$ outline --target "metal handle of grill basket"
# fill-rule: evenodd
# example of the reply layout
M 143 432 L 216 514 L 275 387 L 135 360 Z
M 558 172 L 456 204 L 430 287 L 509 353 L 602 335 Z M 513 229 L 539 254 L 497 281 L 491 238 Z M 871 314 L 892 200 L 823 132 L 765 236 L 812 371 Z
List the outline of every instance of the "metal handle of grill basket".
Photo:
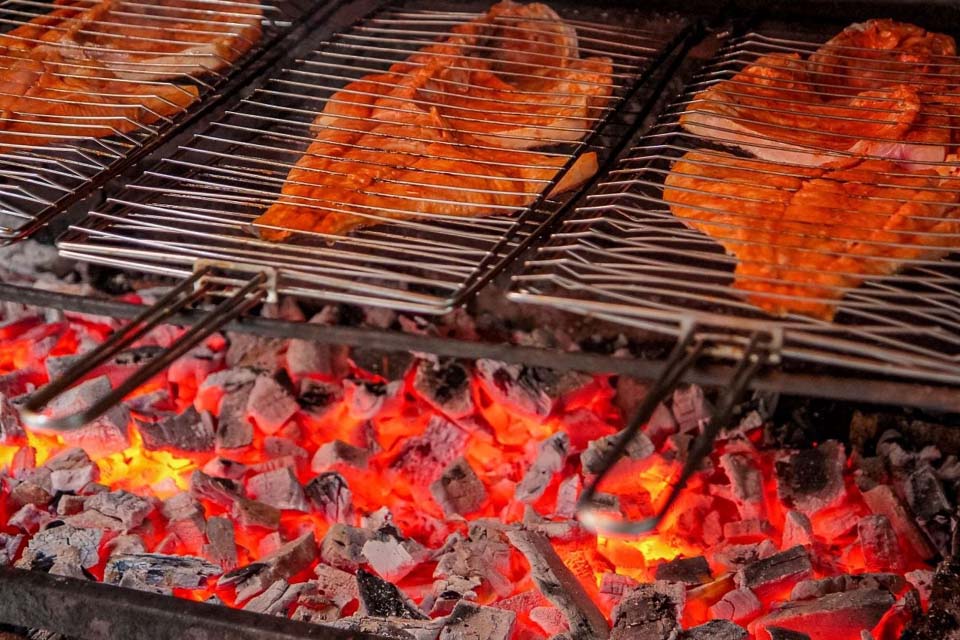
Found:
M 22 408 L 22 416 L 27 425 L 35 429 L 61 431 L 76 429 L 96 419 L 227 323 L 245 313 L 267 296 L 268 274 L 259 271 L 243 286 L 207 313 L 200 321 L 189 328 L 174 345 L 146 363 L 109 393 L 81 411 L 60 416 L 52 416 L 43 412 L 46 407 L 96 368 L 129 347 L 154 328 L 210 293 L 212 286 L 208 279 L 213 267 L 207 266 L 200 269 L 124 327 L 118 330 L 106 341 L 84 356 L 61 375 L 31 395 Z
M 704 343 L 692 340 L 692 331 L 688 330 L 669 357 L 664 372 L 645 396 L 632 419 L 613 448 L 608 451 L 601 463 L 601 469 L 584 491 L 577 504 L 577 518 L 591 531 L 610 536 L 638 536 L 654 531 L 669 511 L 692 475 L 698 470 L 702 462 L 710 453 L 719 431 L 730 421 L 736 406 L 756 372 L 771 359 L 766 353 L 770 348 L 761 338 L 760 334 L 754 333 L 737 364 L 728 387 L 722 395 L 709 421 L 692 445 L 679 478 L 671 486 L 667 499 L 655 515 L 641 521 L 631 521 L 604 513 L 594 498 L 602 481 L 616 464 L 629 444 L 652 415 L 656 408 L 677 385 L 685 371 L 692 367 L 703 353 Z

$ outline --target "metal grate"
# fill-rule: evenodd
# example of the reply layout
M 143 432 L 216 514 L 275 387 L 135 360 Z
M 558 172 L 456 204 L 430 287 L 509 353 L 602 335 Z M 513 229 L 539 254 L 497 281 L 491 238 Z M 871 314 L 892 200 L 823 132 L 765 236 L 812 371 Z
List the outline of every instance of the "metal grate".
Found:
M 190 273 L 197 258 L 278 268 L 283 293 L 398 308 L 425 313 L 443 313 L 459 303 L 519 243 L 522 233 L 564 199 L 542 197 L 558 180 L 557 169 L 570 165 L 588 149 L 592 138 L 684 29 L 684 22 L 625 10 L 615 26 L 599 22 L 587 10 L 560 11 L 565 23 L 576 30 L 580 58 L 609 57 L 611 93 L 591 103 L 587 114 L 522 130 L 502 130 L 465 145 L 435 141 L 436 126 L 424 126 L 420 116 L 458 90 L 475 90 L 473 76 L 444 76 L 447 84 L 427 85 L 401 105 L 385 107 L 401 121 L 408 116 L 415 121 L 358 140 L 351 137 L 384 121 L 363 115 L 314 125 L 325 109 L 353 107 L 375 94 L 394 90 L 407 76 L 399 74 L 375 78 L 364 85 L 350 84 L 373 74 L 382 74 L 427 47 L 446 40 L 483 13 L 396 7 L 382 10 L 322 44 L 308 43 L 234 108 L 170 158 L 160 162 L 104 208 L 93 213 L 60 242 L 62 252 L 82 259 L 182 277 Z M 335 160 L 317 173 L 346 180 L 359 168 L 409 163 L 412 154 L 425 161 L 419 170 L 363 187 L 372 191 L 382 186 L 389 193 L 370 205 L 344 203 L 324 192 L 289 197 L 279 195 L 289 174 L 318 135 L 344 134 L 348 150 L 371 157 L 339 170 Z M 326 217 L 344 214 L 376 224 L 344 235 L 322 230 L 298 231 L 283 224 L 255 225 L 254 220 L 280 198 Z M 446 54 L 454 71 L 467 71 L 477 55 L 492 56 L 514 44 L 557 28 L 547 18 L 520 22 L 503 19 L 511 27 L 462 47 L 459 54 Z M 518 117 L 524 108 L 502 95 L 476 106 L 443 107 L 447 125 L 459 129 Z M 499 68 L 499 75 L 513 79 L 519 100 L 562 104 L 570 93 L 539 91 L 536 84 L 557 70 L 521 64 Z M 483 217 L 458 217 L 454 212 L 490 192 L 500 199 Z M 526 173 L 506 184 L 495 178 L 501 164 Z M 262 239 L 263 230 L 296 232 L 279 243 Z M 492 156 L 461 163 L 462 154 L 478 148 Z M 574 88 L 596 84 L 588 79 L 577 79 Z M 325 157 L 311 146 L 310 157 Z M 427 63 L 414 58 L 412 69 Z
M 272 41 L 302 8 L 291 4 L 300 0 L 280 0 L 275 4 L 253 0 L 72 0 L 54 3 L 32 0 L 7 0 L 0 2 L 0 186 L 0 242 L 9 242 L 29 234 L 151 143 L 220 86 L 245 57 Z
M 775 76 L 786 63 L 762 56 L 797 53 L 804 60 L 827 38 L 753 32 L 729 38 L 637 145 L 625 154 L 607 181 L 599 185 L 515 277 L 510 299 L 548 305 L 676 336 L 693 325 L 707 340 L 743 342 L 751 331 L 770 332 L 783 342 L 782 355 L 791 360 L 948 383 L 960 383 L 960 260 L 942 254 L 960 246 L 960 210 L 955 206 L 960 163 L 943 153 L 939 140 L 958 141 L 960 122 L 947 116 L 924 121 L 922 133 L 898 150 L 914 162 L 892 166 L 879 159 L 889 152 L 890 130 L 879 128 L 868 134 L 872 119 L 886 125 L 900 111 L 866 102 L 853 105 L 852 113 L 825 110 L 816 118 L 774 128 L 770 115 L 788 119 L 809 99 L 810 86 L 792 85 L 788 95 L 783 77 L 768 86 L 780 91 L 724 118 L 693 120 L 693 133 L 679 124 L 683 112 L 710 113 L 719 88 L 748 100 L 756 97 L 740 72 L 754 64 Z M 934 56 L 925 66 L 884 63 L 876 73 L 886 82 L 919 83 L 924 103 L 947 109 L 960 98 L 958 58 Z M 823 234 L 792 219 L 776 227 L 763 227 L 765 216 L 778 216 L 780 197 L 797 204 L 816 189 L 828 189 L 837 197 L 820 202 L 823 211 L 850 219 L 828 228 L 833 244 L 804 243 Z M 803 67 L 812 79 L 817 98 L 846 98 L 842 85 L 852 65 L 862 63 L 863 49 L 853 46 L 836 48 L 831 65 Z M 893 235 L 876 230 L 891 205 L 914 207 L 921 199 L 933 205 L 912 210 L 918 226 Z M 809 166 L 823 161 L 853 163 L 863 154 L 877 171 L 845 176 Z M 937 245 L 942 251 L 908 260 L 901 253 L 918 240 Z M 848 269 L 860 259 L 874 274 L 837 279 L 834 271 Z M 848 148 L 838 123 L 849 123 L 852 140 L 867 139 L 871 147 Z M 897 189 L 918 172 L 935 172 L 943 178 L 925 178 L 919 186 Z M 907 267 L 892 276 L 882 273 L 894 259 L 903 259 Z M 796 258 L 805 266 L 785 266 L 779 261 Z M 684 219 L 673 214 L 668 198 L 677 206 Z M 865 184 L 882 184 L 867 194 Z M 783 248 L 791 242 L 804 249 Z

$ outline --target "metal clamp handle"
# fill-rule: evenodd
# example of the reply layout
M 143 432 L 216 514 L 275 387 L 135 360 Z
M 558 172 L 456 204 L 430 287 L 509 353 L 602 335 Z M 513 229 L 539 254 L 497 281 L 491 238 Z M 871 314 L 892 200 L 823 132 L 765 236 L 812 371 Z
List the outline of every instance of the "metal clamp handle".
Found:
M 599 485 L 616 464 L 629 444 L 651 416 L 656 407 L 673 390 L 686 370 L 693 366 L 704 350 L 704 344 L 698 340 L 690 347 L 692 332 L 688 331 L 671 354 L 664 372 L 644 399 L 633 418 L 616 444 L 603 458 L 600 471 L 586 488 L 577 503 L 577 518 L 587 529 L 604 535 L 617 536 L 638 536 L 654 531 L 672 507 L 688 481 L 699 468 L 704 459 L 709 455 L 719 432 L 729 422 L 735 408 L 756 372 L 769 361 L 769 346 L 757 332 L 753 334 L 732 376 L 730 384 L 720 400 L 708 423 L 692 445 L 679 478 L 673 483 L 666 501 L 655 515 L 640 521 L 627 520 L 604 512 L 594 500 Z
M 201 268 L 127 325 L 113 333 L 106 341 L 84 356 L 61 375 L 31 395 L 20 411 L 27 426 L 40 430 L 66 431 L 79 428 L 99 417 L 228 322 L 243 314 L 268 296 L 267 283 L 271 280 L 266 272 L 258 272 L 232 295 L 225 299 L 182 335 L 175 344 L 156 357 L 151 359 L 109 393 L 81 411 L 60 416 L 50 416 L 43 411 L 49 403 L 74 386 L 93 370 L 133 344 L 155 327 L 210 293 L 212 285 L 208 278 L 215 267 L 208 265 Z

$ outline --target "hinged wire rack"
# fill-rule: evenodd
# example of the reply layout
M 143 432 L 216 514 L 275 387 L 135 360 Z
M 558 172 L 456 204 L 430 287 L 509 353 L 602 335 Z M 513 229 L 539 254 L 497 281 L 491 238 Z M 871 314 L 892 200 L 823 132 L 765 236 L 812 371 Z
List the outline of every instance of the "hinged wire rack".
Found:
M 144 152 L 188 113 L 195 112 L 251 57 L 273 42 L 308 6 L 300 0 L 79 0 L 53 3 L 35 0 L 5 0 L 0 3 L 0 105 L 0 242 L 10 242 L 27 236 Z
M 516 301 L 547 305 L 677 337 L 692 324 L 706 341 L 745 343 L 751 331 L 774 332 L 782 342 L 781 354 L 787 368 L 803 363 L 950 384 L 960 383 L 960 262 L 955 255 L 914 260 L 895 275 L 865 275 L 861 285 L 843 287 L 840 308 L 831 322 L 793 312 L 778 318 L 758 310 L 734 284 L 734 269 L 739 261 L 711 237 L 684 224 L 664 198 L 664 182 L 679 159 L 692 150 L 702 152 L 690 165 L 707 171 L 746 164 L 748 173 L 730 178 L 709 178 L 682 189 L 690 194 L 709 182 L 728 185 L 741 179 L 755 185 L 803 174 L 803 166 L 774 159 L 787 148 L 765 133 L 744 134 L 743 124 L 748 124 L 749 115 L 704 123 L 694 134 L 681 127 L 678 119 L 689 108 L 700 109 L 705 102 L 702 91 L 730 79 L 768 54 L 795 54 L 804 59 L 830 37 L 759 29 L 729 37 L 634 148 L 624 154 L 615 170 L 578 205 L 547 244 L 540 247 L 515 278 L 509 297 Z M 773 206 L 772 200 L 741 198 L 730 192 L 699 210 L 727 215 L 713 226 L 749 230 L 753 222 L 746 206 Z M 960 185 L 960 164 L 950 157 L 916 162 L 919 167 L 943 175 L 942 183 L 916 190 L 921 198 L 949 201 Z M 960 73 L 960 59 L 939 58 L 936 72 L 903 64 L 881 71 L 894 81 L 914 82 L 946 73 Z M 940 244 L 960 248 L 957 225 L 946 224 L 944 229 L 929 232 Z M 808 144 L 802 151 L 842 161 L 853 154 Z M 728 143 L 734 134 L 769 160 L 751 160 L 752 155 Z M 957 139 L 957 121 L 947 119 L 930 127 Z M 960 98 L 960 82 L 940 89 L 946 105 Z M 874 240 L 881 247 L 899 248 L 922 233 L 898 241 Z M 907 169 L 895 169 L 881 175 L 881 183 L 903 177 Z M 957 218 L 957 208 L 948 208 L 937 221 Z M 856 48 L 842 51 L 840 60 L 860 56 Z M 714 209 L 722 199 L 745 206 Z M 872 118 L 876 109 L 866 105 L 861 112 Z M 741 244 L 749 246 L 752 240 L 740 237 Z M 921 140 L 913 151 L 923 151 Z
M 325 42 L 307 43 L 234 107 L 171 157 L 158 163 L 108 203 L 77 225 L 58 243 L 64 254 L 85 260 L 186 278 L 199 258 L 260 265 L 279 271 L 281 293 L 397 308 L 424 313 L 443 313 L 457 305 L 509 256 L 524 232 L 561 204 L 562 198 L 543 198 L 559 177 L 538 180 L 541 195 L 524 207 L 502 206 L 502 215 L 460 218 L 441 214 L 398 220 L 339 236 L 299 232 L 280 243 L 260 239 L 253 220 L 276 201 L 289 171 L 300 159 L 317 134 L 312 124 L 332 98 L 348 84 L 372 74 L 381 74 L 423 48 L 450 36 L 452 29 L 482 14 L 464 9 L 442 10 L 421 4 L 381 9 Z M 541 147 L 513 150 L 511 162 L 536 170 L 547 157 L 554 164 L 571 166 L 656 64 L 689 32 L 687 21 L 628 9 L 613 19 L 597 9 L 558 11 L 578 35 L 580 57 L 604 56 L 612 60 L 611 93 L 591 109 L 595 115 L 578 123 L 547 124 L 534 133 L 514 133 L 514 137 L 538 135 L 553 143 Z M 477 196 L 476 180 L 480 171 L 460 169 L 468 186 L 449 185 L 459 170 L 448 162 L 446 168 L 424 170 L 413 186 L 431 189 L 424 197 L 454 207 Z M 477 46 L 491 52 L 518 34 L 517 29 L 539 30 L 535 20 Z M 312 196 L 306 204 L 323 213 L 343 212 L 343 203 Z M 415 108 L 429 109 L 445 90 L 420 92 Z M 347 105 L 366 98 L 363 90 L 348 89 L 333 100 Z M 383 136 L 384 147 L 417 140 L 415 132 L 406 137 L 395 133 Z M 468 107 L 457 112 L 462 120 L 490 119 L 490 112 L 472 113 Z M 419 151 L 428 160 L 448 161 L 442 150 Z M 549 72 L 534 68 L 527 72 L 513 69 L 512 76 L 537 77 Z M 520 109 L 504 99 L 500 107 L 508 115 Z M 377 152 L 383 150 L 365 142 L 359 150 Z M 368 215 L 377 218 L 382 212 L 370 207 Z M 357 128 L 365 126 L 364 118 L 355 118 Z M 432 176 L 445 187 L 429 185 Z

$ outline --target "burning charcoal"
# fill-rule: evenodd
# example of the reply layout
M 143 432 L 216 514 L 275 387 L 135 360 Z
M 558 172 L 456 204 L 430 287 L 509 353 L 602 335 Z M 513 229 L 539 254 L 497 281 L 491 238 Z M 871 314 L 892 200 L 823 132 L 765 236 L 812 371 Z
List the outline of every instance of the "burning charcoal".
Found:
M 64 442 L 69 445 L 79 447 L 93 455 L 104 456 L 122 451 L 130 446 L 129 431 L 130 413 L 124 405 L 117 405 L 101 416 L 80 428 L 60 433 Z M 83 382 L 68 390 L 51 403 L 52 414 L 58 416 L 77 413 L 89 407 L 112 391 L 109 379 L 104 375 Z
M 818 598 L 833 593 L 838 593 L 858 589 L 881 589 L 886 590 L 893 594 L 899 593 L 905 585 L 905 581 L 901 576 L 890 573 L 875 573 L 871 574 L 844 575 L 812 580 L 803 580 L 796 585 L 790 595 L 790 600 L 800 600 Z
M 604 616 L 576 578 L 561 560 L 547 538 L 541 534 L 522 530 L 514 530 L 507 533 L 510 543 L 525 555 L 531 567 L 531 575 L 541 592 L 564 613 L 569 623 L 571 637 L 576 639 L 608 638 L 609 628 Z
M 529 611 L 528 616 L 530 620 L 546 633 L 551 635 L 563 632 L 567 630 L 567 625 L 565 617 L 559 610 L 552 606 L 544 606 L 542 607 L 535 607 Z
M 923 569 L 907 572 L 904 576 L 909 583 L 911 587 L 915 588 L 921 597 L 922 602 L 926 604 L 929 600 L 931 595 L 934 576 L 934 571 Z
M 587 473 L 595 474 L 601 472 L 604 458 L 622 436 L 621 432 L 591 441 L 580 457 L 582 467 Z M 630 460 L 642 460 L 653 454 L 655 450 L 653 443 L 644 433 L 637 433 L 628 445 L 623 455 Z
M 294 611 L 290 616 L 292 620 L 322 625 L 334 622 L 339 619 L 339 608 L 333 605 L 317 606 L 298 603 Z
M 440 636 L 440 640 L 510 640 L 517 615 L 512 612 L 478 605 L 462 601 L 456 605 L 451 613 L 447 618 Z
M 329 414 L 343 401 L 344 397 L 342 384 L 320 381 L 307 378 L 301 381 L 298 402 L 302 411 L 315 420 L 321 420 Z
M 430 557 L 430 551 L 415 540 L 403 538 L 395 528 L 388 525 L 378 530 L 362 547 L 362 554 L 368 564 L 379 575 L 387 580 L 398 582 Z
M 942 483 L 928 464 L 923 464 L 907 478 L 905 490 L 907 504 L 937 548 L 945 555 L 950 553 L 951 533 L 951 516 L 953 509 L 944 491 Z
M 516 488 L 515 495 L 517 501 L 531 503 L 537 500 L 546 490 L 553 477 L 564 467 L 569 451 L 570 442 L 566 433 L 558 432 L 541 443 L 536 459 Z
M 611 640 L 658 640 L 677 636 L 680 630 L 677 606 L 672 599 L 656 590 L 652 585 L 644 584 L 626 594 L 613 612 L 613 628 L 609 636 Z
M 241 527 L 257 527 L 272 530 L 278 529 L 280 524 L 281 511 L 273 506 L 254 500 L 239 498 L 232 504 L 231 515 Z
M 396 586 L 360 568 L 356 574 L 362 608 L 362 613 L 368 616 L 405 618 L 417 620 L 424 620 L 428 617 L 403 595 Z
M 29 481 L 25 481 L 17 484 L 13 487 L 10 493 L 10 500 L 14 506 L 23 506 L 27 505 L 42 506 L 48 505 L 52 501 L 53 496 L 43 488 Z
M 748 634 L 747 630 L 728 620 L 714 620 L 709 622 L 687 630 L 680 635 L 679 640 L 748 640 Z
M 350 416 L 356 420 L 368 420 L 383 412 L 390 402 L 396 399 L 402 390 L 403 382 L 398 380 L 388 383 L 384 383 L 365 381 L 356 381 L 347 379 L 343 382 L 345 399 L 350 412 Z
M 768 593 L 783 589 L 809 576 L 812 572 L 812 567 L 808 553 L 804 547 L 796 547 L 750 564 L 738 572 L 736 576 L 736 582 L 739 588 L 746 588 L 750 589 L 762 597 Z
M 692 558 L 678 558 L 672 561 L 661 564 L 656 567 L 655 576 L 656 580 L 661 580 L 671 582 L 678 582 L 691 586 L 696 586 L 712 581 L 712 574 L 709 565 L 703 555 Z
M 807 546 L 813 543 L 813 534 L 812 525 L 809 518 L 804 514 L 798 511 L 790 511 L 786 512 L 781 544 L 786 549 L 796 546 Z
M 280 430 L 288 420 L 292 418 L 300 407 L 289 391 L 272 378 L 260 375 L 256 380 L 250 392 L 247 405 L 247 420 L 253 420 L 261 431 L 268 434 L 273 434 Z
M 115 519 L 124 531 L 138 527 L 154 511 L 154 505 L 140 497 L 122 490 L 106 493 L 100 493 L 88 498 L 85 504 L 85 512 L 96 511 L 110 518 Z
M 554 511 L 554 516 L 571 519 L 575 516 L 582 487 L 582 481 L 579 474 L 574 474 L 561 481 L 558 487 L 556 505 Z
M 336 440 L 325 444 L 318 448 L 311 462 L 311 470 L 318 474 L 328 471 L 340 465 L 366 470 L 370 454 L 368 450 L 353 446 L 340 440 Z
M 16 557 L 24 540 L 24 536 L 19 534 L 15 535 L 4 533 L 0 533 L 0 567 L 10 566 Z
M 143 540 L 139 535 L 133 534 L 125 534 L 115 537 L 105 544 L 105 549 L 110 557 L 121 555 L 130 555 L 146 553 L 146 547 Z
M 164 450 L 171 449 L 188 452 L 205 452 L 214 450 L 215 438 L 213 425 L 208 414 L 201 415 L 192 407 L 188 407 L 182 414 L 164 416 L 153 422 L 141 419 L 137 420 L 138 428 L 143 439 L 144 448 L 151 450 Z
M 522 522 L 526 529 L 538 532 L 557 542 L 570 542 L 582 537 L 584 531 L 578 522 L 574 520 L 564 520 L 554 521 L 543 518 L 532 506 L 527 505 L 524 510 Z M 615 504 L 610 510 L 618 510 Z
M 79 529 L 64 523 L 64 525 L 40 531 L 29 540 L 27 547 L 17 565 L 18 567 L 32 569 L 51 565 L 57 556 L 64 548 L 73 547 L 80 551 L 81 566 L 87 569 L 96 565 L 99 561 L 99 547 L 103 535 L 102 531 L 94 529 Z
M 494 592 L 503 599 L 514 592 L 514 584 L 505 577 L 510 567 L 510 547 L 499 532 L 481 524 L 475 524 L 470 527 L 469 534 L 465 539 L 457 533 L 449 539 L 438 557 L 438 563 L 434 573 L 435 578 L 461 577 L 466 579 L 477 578 L 490 585 Z
M 54 520 L 53 516 L 45 510 L 39 508 L 33 504 L 27 503 L 8 518 L 7 525 L 15 528 L 25 533 L 34 534 Z
M 956 595 L 960 592 L 960 558 L 952 557 L 941 562 L 934 574 L 927 613 L 912 621 L 903 632 L 900 640 L 953 640 L 956 636 L 956 632 L 960 627 L 960 604 Z
M 358 583 L 355 575 L 340 570 L 323 564 L 318 564 L 314 571 L 317 578 L 315 582 L 317 587 L 319 596 L 326 598 L 341 608 L 353 601 L 358 600 L 360 596 Z
M 921 558 L 928 560 L 934 557 L 936 553 L 925 535 L 918 527 L 895 494 L 890 486 L 881 485 L 863 493 L 863 497 L 867 505 L 874 514 L 886 516 L 900 540 L 905 540 Z
M 308 509 L 303 490 L 293 470 L 286 468 L 283 468 L 253 476 L 247 482 L 248 492 L 252 498 L 281 510 L 307 511 Z
M 48 571 L 49 574 L 54 575 L 84 580 L 90 579 L 80 565 L 80 551 L 72 547 L 66 547 L 55 559 Z
M 808 634 L 778 627 L 768 627 L 766 631 L 770 638 L 770 640 L 811 640 L 811 638 Z
M 254 429 L 247 416 L 247 406 L 250 395 L 250 388 L 244 388 L 237 391 L 227 393 L 223 398 L 220 405 L 216 435 L 216 450 L 240 449 L 248 446 L 252 443 L 254 435 Z
M 315 585 L 308 583 L 289 584 L 286 580 L 281 579 L 274 583 L 265 591 L 248 602 L 243 606 L 244 610 L 270 615 L 286 616 L 289 609 L 303 594 L 315 591 Z
M 879 571 L 896 570 L 899 565 L 899 547 L 896 535 L 888 519 L 882 515 L 869 515 L 861 518 L 858 524 L 858 533 L 860 545 L 864 556 L 865 566 L 868 571 Z
M 680 433 L 698 433 L 709 420 L 713 412 L 711 405 L 706 399 L 702 389 L 696 385 L 691 385 L 684 387 L 680 387 L 674 391 L 672 402 L 672 413 L 678 425 Z
M 756 620 L 749 625 L 749 630 L 760 639 L 769 640 L 770 634 L 766 631 L 770 627 L 778 627 L 790 630 L 800 631 L 809 635 L 811 640 L 833 640 L 839 637 L 847 637 L 864 629 L 872 629 L 895 601 L 894 597 L 886 590 L 859 589 L 840 593 L 830 594 L 818 599 L 784 603 L 780 608 Z
M 448 518 L 454 515 L 467 515 L 480 509 L 486 500 L 486 489 L 467 461 L 463 458 L 459 458 L 444 471 L 441 476 L 429 487 L 434 498 L 443 509 Z
M 104 582 L 118 585 L 127 574 L 131 574 L 139 581 L 151 586 L 168 588 L 193 589 L 205 586 L 206 578 L 218 575 L 222 572 L 219 567 L 199 558 L 187 556 L 176 556 L 156 554 L 137 554 L 133 555 L 115 555 L 109 559 L 104 570 Z
M 226 396 L 238 394 L 245 398 L 259 374 L 254 370 L 247 368 L 233 368 L 218 371 L 209 375 L 200 383 L 194 405 L 198 412 L 208 411 L 217 412 Z
M 292 577 L 309 566 L 315 559 L 318 551 L 315 537 L 311 531 L 283 545 L 273 553 L 259 561 L 245 567 L 241 567 L 222 576 L 218 583 L 219 586 L 235 586 L 237 591 L 237 603 L 243 602 L 260 593 L 275 581 Z
M 844 497 L 843 469 L 846 457 L 843 446 L 836 441 L 831 440 L 821 443 L 817 448 L 802 450 L 776 463 L 778 494 L 781 500 L 792 505 L 797 510 L 810 515 L 839 503 Z
M 344 522 L 353 518 L 352 495 L 346 480 L 339 473 L 333 472 L 321 474 L 310 481 L 304 489 L 305 495 L 311 506 L 331 522 Z
M 233 522 L 228 518 L 218 518 L 207 519 L 207 543 L 203 548 L 203 554 L 212 562 L 216 563 L 225 571 L 231 571 L 237 567 L 237 544 L 234 537 Z
M 256 371 L 272 375 L 278 370 L 281 360 L 281 354 L 286 344 L 285 340 L 278 338 L 264 337 L 250 334 L 234 333 L 228 333 L 229 346 L 226 353 L 226 365 L 231 368 L 247 367 Z
M 455 360 L 442 360 L 436 363 L 422 359 L 417 365 L 413 381 L 413 390 L 436 410 L 454 421 L 474 414 L 475 410 L 470 384 L 470 374 L 466 368 Z
M 640 585 L 638 581 L 628 576 L 610 572 L 606 572 L 601 577 L 599 588 L 599 592 L 602 598 L 610 604 L 615 605 L 621 601 L 626 594 Z
M 63 516 L 72 515 L 81 512 L 84 508 L 86 497 L 67 494 L 61 494 L 57 504 L 57 515 Z
M 413 483 L 427 487 L 437 479 L 446 467 L 464 454 L 469 435 L 458 426 L 438 416 L 433 416 L 422 434 L 407 439 L 393 463 L 391 468 L 407 476 Z
M 373 538 L 373 533 L 369 530 L 338 523 L 329 528 L 320 545 L 320 554 L 323 561 L 331 566 L 348 571 L 355 571 L 361 563 L 365 561 L 363 554 L 364 545 Z
M 762 604 L 754 592 L 747 588 L 740 588 L 727 593 L 709 609 L 710 616 L 717 619 L 724 619 L 739 623 L 747 621 L 755 617 L 762 610 Z
M 20 414 L 17 410 L 4 395 L 0 394 L 0 444 L 5 445 L 16 445 L 26 443 L 26 433 L 20 418 Z
M 290 438 L 277 436 L 269 436 L 264 439 L 264 453 L 268 456 L 272 458 L 292 457 L 301 460 L 305 460 L 309 458 L 309 454 L 306 449 L 298 445 L 295 441 Z
M 755 518 L 736 521 L 726 522 L 723 527 L 723 536 L 728 542 L 739 543 L 762 541 L 772 537 L 774 533 L 773 527 L 769 521 Z
M 230 479 L 212 477 L 200 471 L 194 471 L 190 480 L 190 492 L 195 498 L 209 500 L 220 506 L 229 508 L 239 499 L 243 498 L 243 491 L 240 485 Z
M 160 509 L 161 513 L 168 522 L 188 520 L 195 522 L 198 526 L 202 527 L 205 521 L 205 517 L 204 510 L 201 504 L 197 501 L 188 493 L 179 493 L 164 501 Z
M 202 467 L 203 474 L 217 478 L 222 478 L 232 480 L 240 480 L 247 474 L 248 467 L 242 463 L 225 458 L 217 457 L 212 459 Z
M 541 381 L 540 370 L 523 365 L 511 364 L 491 360 L 481 359 L 476 362 L 478 378 L 489 395 L 496 401 L 518 415 L 540 420 L 544 419 L 553 411 L 553 401 L 546 391 Z
M 720 456 L 720 465 L 730 481 L 730 496 L 737 506 L 741 517 L 745 519 L 764 518 L 766 510 L 764 504 L 763 483 L 763 475 L 751 456 L 745 453 L 729 453 Z

